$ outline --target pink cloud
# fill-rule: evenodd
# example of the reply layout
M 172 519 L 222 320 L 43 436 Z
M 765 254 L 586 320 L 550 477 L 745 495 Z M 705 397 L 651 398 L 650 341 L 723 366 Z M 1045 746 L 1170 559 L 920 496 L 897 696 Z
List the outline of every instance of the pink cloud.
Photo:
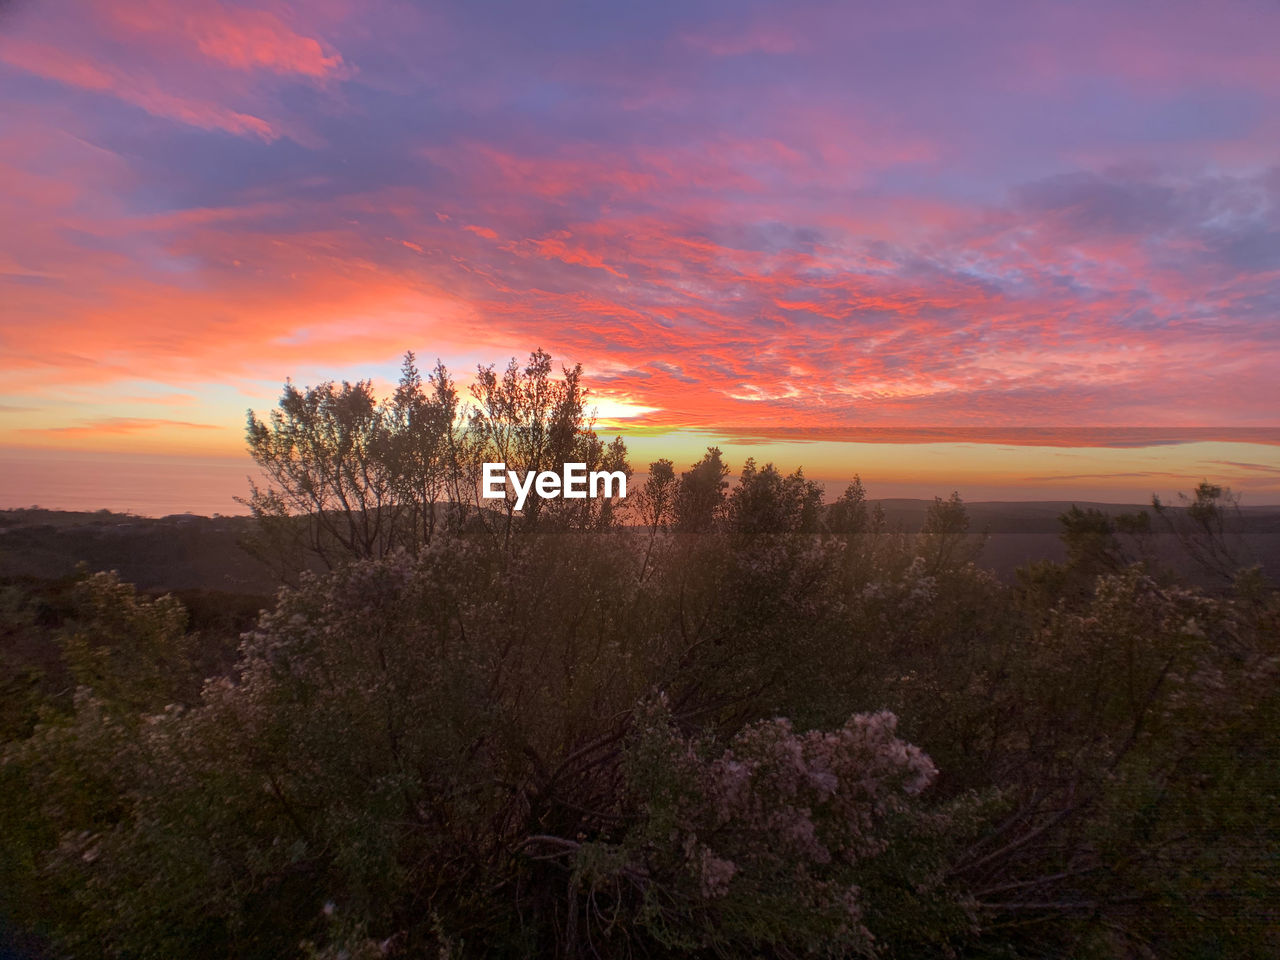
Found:
M 781 23 L 758 22 L 745 27 L 735 23 L 684 34 L 679 40 L 683 45 L 695 51 L 717 57 L 731 57 L 749 54 L 768 54 L 775 55 L 795 53 L 800 46 L 799 39 L 789 27 Z
M 855 437 L 864 426 L 920 437 L 919 424 L 976 430 L 974 442 L 1035 423 L 1058 445 L 1068 425 L 1189 427 L 1273 423 L 1280 348 L 1270 330 L 1280 272 L 1268 265 L 1280 179 L 1176 164 L 1112 168 L 1105 159 L 1134 145 L 1106 140 L 1086 166 L 1073 163 L 1097 145 L 1077 140 L 1016 170 L 1024 113 L 1007 122 L 1006 139 L 981 140 L 1000 119 L 984 110 L 938 119 L 958 85 L 986 92 L 1036 41 L 1005 46 L 1007 23 L 982 50 L 926 29 L 923 52 L 903 41 L 901 75 L 879 60 L 866 69 L 906 87 L 904 111 L 890 85 L 845 88 L 837 47 L 856 41 L 872 57 L 878 29 L 909 31 L 911 17 L 894 11 L 869 14 L 865 32 L 839 31 L 811 10 L 803 28 L 681 24 L 652 42 L 663 62 L 611 57 L 608 50 L 539 52 L 481 42 L 414 63 L 415 74 L 375 88 L 359 52 L 399 49 L 375 14 L 205 3 L 185 4 L 90 5 L 91 27 L 57 44 L 30 23 L 0 41 L 0 60 L 73 89 L 99 92 L 188 126 L 237 134 L 221 167 L 180 143 L 142 165 L 133 130 L 118 154 L 98 145 L 76 99 L 24 113 L 15 142 L 0 145 L 0 213 L 25 228 L 0 237 L 0 292 L 11 318 L 0 317 L 4 371 L 18 390 L 151 377 L 182 384 L 286 376 L 297 367 L 386 362 L 407 346 L 431 356 L 500 359 L 539 345 L 587 366 L 603 394 L 657 409 L 637 421 L 650 429 L 689 427 L 750 435 Z M 1129 76 L 1125 97 L 1180 89 L 1172 64 L 1194 37 L 1165 22 L 1159 52 L 1134 51 L 1131 65 L 1114 37 L 1085 50 L 1073 41 L 1101 30 L 1092 21 L 1065 31 L 1036 89 L 1063 98 L 1096 61 L 1101 77 Z M 1261 86 L 1254 47 L 1242 72 L 1219 66 L 1221 37 L 1191 59 L 1200 75 Z M 767 82 L 779 61 L 722 62 L 722 58 L 794 51 L 805 40 L 796 84 Z M 330 145 L 278 143 L 310 123 L 350 134 Z M 958 161 L 983 146 L 996 156 L 977 178 Z M 1237 142 L 1188 139 L 1183 159 Z M 1101 12 L 1129 43 L 1137 36 L 1122 14 Z M 171 155 L 194 162 L 199 177 L 169 164 Z M 1265 153 L 1266 138 L 1245 132 L 1254 155 Z M 286 82 L 304 84 L 301 98 L 282 95 Z M 1178 121 L 1187 104 L 1163 104 Z
M 0 62 L 81 89 L 110 94 L 151 114 L 205 129 L 217 129 L 236 134 L 246 134 L 270 141 L 279 135 L 265 119 L 211 102 L 183 97 L 167 92 L 157 81 L 132 74 L 112 65 L 96 66 L 60 48 L 37 41 L 3 38 L 0 42 Z
M 269 142 L 285 135 L 304 142 L 312 139 L 296 120 L 267 116 L 276 111 L 257 79 L 261 74 L 316 83 L 349 76 L 352 70 L 339 53 L 318 38 L 294 31 L 276 13 L 204 0 L 178 4 L 152 0 L 127 0 L 70 4 L 53 0 L 41 9 L 42 16 L 16 17 L 0 41 L 0 63 L 74 88 L 112 96 L 156 116 L 206 130 L 219 130 Z
M 182 4 L 159 0 L 112 0 L 95 4 L 95 10 L 118 36 L 134 43 L 153 36 L 168 45 L 180 41 L 219 65 L 242 71 L 262 70 L 317 79 L 342 74 L 346 66 L 341 55 L 319 39 L 295 31 L 272 11 L 228 5 L 214 0 L 188 0 Z

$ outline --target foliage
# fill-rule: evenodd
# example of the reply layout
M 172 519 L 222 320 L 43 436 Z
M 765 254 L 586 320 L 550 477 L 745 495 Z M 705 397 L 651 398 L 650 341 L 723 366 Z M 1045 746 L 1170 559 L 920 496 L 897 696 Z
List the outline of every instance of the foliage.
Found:
M 827 510 L 826 522 L 829 530 L 833 533 L 848 537 L 855 537 L 867 531 L 872 518 L 868 511 L 865 490 L 860 477 L 856 476 L 844 491 Z
M 969 518 L 959 494 L 954 492 L 946 501 L 937 496 L 927 512 L 921 531 L 920 552 L 928 572 L 935 575 L 946 568 L 975 561 L 982 550 L 982 541 L 972 542 L 969 537 Z
M 568 456 L 623 462 L 590 432 L 577 371 L 553 382 L 545 354 L 484 380 L 468 423 L 445 417 L 407 364 L 401 399 L 368 405 L 355 387 L 319 391 L 313 425 L 366 410 L 343 463 L 376 449 L 388 476 L 378 547 L 297 578 L 241 638 L 234 667 L 224 670 L 175 598 L 143 596 L 112 575 L 85 576 L 48 601 L 12 589 L 0 596 L 7 680 L 0 774 L 0 912 L 50 941 L 49 955 L 83 957 L 767 956 L 1081 958 L 1276 956 L 1280 881 L 1280 597 L 1257 570 L 1236 571 L 1230 584 L 1206 593 L 1140 561 L 1144 522 L 1076 509 L 1062 518 L 1068 562 L 1036 565 L 1007 586 L 978 565 L 980 544 L 959 496 L 936 500 L 920 534 L 887 529 L 857 480 L 827 509 L 810 480 L 749 461 L 732 491 L 719 449 L 680 475 L 668 460 L 652 464 L 628 527 L 607 511 L 482 512 L 456 495 L 480 456 L 540 469 Z M 1214 537 L 1225 492 L 1172 519 Z M 452 505 L 433 524 L 423 506 L 434 496 Z
M 641 566 L 640 579 L 644 578 L 649 569 L 649 565 L 660 532 L 671 523 L 674 517 L 678 488 L 672 461 L 664 458 L 650 464 L 648 475 L 644 484 L 633 501 L 633 509 L 641 526 L 648 529 L 645 556 Z
M 265 488 L 252 483 L 250 496 L 242 501 L 259 521 L 258 552 L 291 570 L 301 566 L 301 551 L 310 551 L 330 568 L 345 559 L 381 557 L 398 548 L 415 552 L 430 541 L 435 528 L 437 500 L 457 479 L 454 470 L 456 391 L 443 366 L 439 363 L 425 386 L 411 354 L 407 354 L 394 397 L 379 402 L 370 381 L 343 382 L 340 388 L 329 382 L 301 390 L 287 381 L 277 408 L 264 421 L 249 411 L 247 433 L 250 453 L 269 481 Z
M 626 757 L 625 774 L 638 815 L 610 861 L 611 870 L 590 876 L 595 887 L 634 893 L 647 930 L 667 946 L 730 953 L 789 951 L 836 956 L 877 953 L 875 937 L 864 923 L 863 886 L 868 880 L 867 863 L 883 856 L 890 846 L 885 823 L 925 820 L 912 800 L 931 783 L 937 771 L 927 757 L 895 735 L 896 718 L 888 712 L 855 715 L 837 730 L 797 733 L 786 718 L 759 721 L 743 728 L 724 746 L 710 738 L 690 739 L 680 733 L 662 700 L 641 707 Z
M 730 528 L 740 534 L 748 536 L 770 533 L 810 533 L 817 532 L 822 504 L 822 487 L 813 481 L 806 480 L 801 469 L 784 478 L 771 463 L 759 470 L 751 457 L 744 465 L 737 484 L 729 495 L 727 503 L 727 518 Z
M 729 483 L 727 479 L 729 468 L 723 461 L 719 448 L 709 447 L 703 458 L 681 475 L 675 505 L 676 525 L 679 530 L 686 533 L 708 532 L 722 517 Z
M 1158 497 L 1153 497 L 1153 507 L 1157 516 L 1177 538 L 1189 557 L 1202 569 L 1223 583 L 1230 583 L 1238 571 L 1246 566 L 1246 551 L 1241 539 L 1242 520 L 1239 499 L 1230 489 L 1205 481 L 1196 486 L 1190 497 L 1180 494 L 1180 506 L 1176 508 L 1163 504 Z
M 247 436 L 250 453 L 266 476 L 266 487 L 253 483 L 246 504 L 259 524 L 249 546 L 289 581 L 315 557 L 328 569 L 349 561 L 384 557 L 399 549 L 417 555 L 442 531 L 453 535 L 476 523 L 506 545 L 514 533 L 547 525 L 577 530 L 610 525 L 617 503 L 589 498 L 579 501 L 529 499 L 518 518 L 512 496 L 497 510 L 480 498 L 481 464 L 499 461 L 518 472 L 558 469 L 565 462 L 584 462 L 587 469 L 631 472 L 621 438 L 605 444 L 591 428 L 580 366 L 565 370 L 563 380 L 553 378 L 551 355 L 537 349 L 522 368 L 514 358 L 500 375 L 493 366 L 478 368 L 472 405 L 462 405 L 447 369 L 440 361 L 424 381 L 411 352 L 406 355 L 393 396 L 379 401 L 369 380 L 300 389 L 287 381 L 277 408 L 264 420 L 249 411 Z
M 1106 573 L 1117 573 L 1132 564 L 1149 558 L 1149 551 L 1144 540 L 1151 534 L 1151 517 L 1144 511 L 1113 516 L 1095 508 L 1082 509 L 1074 505 L 1060 519 L 1062 526 L 1062 539 L 1067 550 L 1068 566 L 1088 580 Z
M 473 394 L 476 404 L 470 411 L 467 434 L 462 441 L 467 452 L 468 490 L 477 491 L 480 463 L 501 462 L 521 475 L 528 471 L 558 470 L 566 462 L 584 463 L 588 472 L 599 470 L 630 472 L 625 445 L 619 437 L 606 445 L 595 433 L 587 414 L 587 394 L 581 383 L 581 365 L 566 369 L 562 380 L 551 379 L 552 359 L 545 351 L 536 350 L 522 369 L 513 358 L 500 377 L 493 366 L 480 368 Z M 509 543 L 514 529 L 529 531 L 548 523 L 562 529 L 587 529 L 610 526 L 618 500 L 587 498 L 577 501 L 562 498 L 547 502 L 535 496 L 527 500 L 517 528 L 514 496 L 509 489 L 500 520 L 493 524 L 482 510 L 481 517 L 504 543 Z

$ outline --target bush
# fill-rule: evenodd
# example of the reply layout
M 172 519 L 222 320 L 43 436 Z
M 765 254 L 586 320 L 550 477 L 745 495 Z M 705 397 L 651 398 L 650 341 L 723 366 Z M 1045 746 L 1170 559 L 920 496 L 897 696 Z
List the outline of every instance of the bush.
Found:
M 1147 526 L 1078 510 L 1063 517 L 1069 563 L 1037 565 L 1010 587 L 976 565 L 979 547 L 959 496 L 936 501 L 920 535 L 887 531 L 857 481 L 825 512 L 810 481 L 749 462 L 733 492 L 715 448 L 686 473 L 658 460 L 640 497 L 642 526 L 626 527 L 609 511 L 493 512 L 447 531 L 337 555 L 332 572 L 303 574 L 242 637 L 233 669 L 207 678 L 209 642 L 189 630 L 186 611 L 173 597 L 147 598 L 108 574 L 59 589 L 56 618 L 16 591 L 5 593 L 6 706 L 0 778 L 0 911 L 51 941 L 55 955 L 94 957 L 680 956 L 1271 957 L 1280 952 L 1274 919 L 1280 909 L 1280 597 L 1255 568 L 1208 595 L 1134 561 L 1122 538 L 1140 540 Z M 468 427 L 469 456 L 502 450 L 532 468 L 564 456 L 622 456 L 579 428 L 583 393 L 573 370 L 553 389 L 545 354 L 482 383 L 484 427 Z M 1182 519 L 1197 550 L 1215 560 L 1221 494 L 1208 487 Z M 57 656 L 29 657 L 30 640 Z

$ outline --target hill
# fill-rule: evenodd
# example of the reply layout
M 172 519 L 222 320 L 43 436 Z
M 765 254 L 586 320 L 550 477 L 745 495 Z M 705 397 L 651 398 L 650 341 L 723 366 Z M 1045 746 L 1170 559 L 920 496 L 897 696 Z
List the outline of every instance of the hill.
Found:
M 116 570 L 126 580 L 145 590 L 212 590 L 267 597 L 279 585 L 271 570 L 245 550 L 241 543 L 253 532 L 253 520 L 245 516 L 205 517 L 186 513 L 153 519 L 105 511 L 81 512 L 27 509 L 0 511 L 0 578 L 27 577 L 44 580 L 69 576 L 82 562 L 92 570 Z M 1038 560 L 1064 561 L 1066 554 L 1060 538 L 1060 516 L 1073 505 L 1114 515 L 1148 509 L 1144 506 L 1062 501 L 1010 502 L 967 502 L 971 537 L 987 538 L 979 562 L 1009 581 L 1017 567 Z M 1241 509 L 1239 539 L 1246 559 L 1261 564 L 1272 579 L 1280 579 L 1280 507 L 1248 507 Z M 918 533 L 932 500 L 885 499 L 877 501 L 891 531 Z M 1196 576 L 1171 533 L 1157 532 L 1151 539 L 1156 558 L 1193 580 Z

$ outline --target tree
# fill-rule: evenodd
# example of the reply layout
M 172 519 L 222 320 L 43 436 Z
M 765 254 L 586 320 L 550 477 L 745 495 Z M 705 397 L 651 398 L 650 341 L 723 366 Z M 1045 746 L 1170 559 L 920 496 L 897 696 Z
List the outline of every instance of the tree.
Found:
M 856 476 L 839 498 L 827 510 L 827 525 L 832 533 L 851 537 L 859 535 L 867 530 L 869 522 L 865 491 L 860 476 Z
M 946 500 L 938 496 L 928 510 L 921 530 L 920 543 L 926 563 L 927 572 L 932 576 L 951 565 L 973 561 L 982 550 L 983 540 L 970 544 L 968 534 L 970 523 L 967 511 L 957 491 Z
M 485 462 L 501 462 L 521 476 L 530 471 L 558 470 L 568 462 L 585 463 L 587 471 L 601 470 L 630 472 L 625 445 L 619 436 L 606 445 L 596 434 L 587 413 L 587 392 L 582 385 L 582 365 L 563 369 L 563 379 L 553 379 L 551 355 L 540 349 L 533 351 L 523 369 L 514 357 L 500 376 L 494 366 L 479 367 L 472 393 L 476 404 L 469 412 L 467 441 L 469 481 L 478 505 L 483 506 L 480 496 L 480 465 Z M 544 500 L 531 496 L 524 505 L 520 526 L 529 531 L 547 523 L 560 528 L 584 529 L 611 524 L 616 503 L 593 498 Z M 497 524 L 491 524 L 484 509 L 480 513 L 503 543 L 508 543 L 516 526 L 515 498 L 509 489 Z
M 654 531 L 672 521 L 677 491 L 677 485 L 672 461 L 668 459 L 661 459 L 650 464 L 648 476 L 635 501 L 635 509 L 640 520 L 647 527 Z
M 1058 518 L 1062 528 L 1060 537 L 1067 550 L 1069 568 L 1088 581 L 1104 573 L 1116 573 L 1149 553 L 1147 539 L 1151 530 L 1150 515 L 1142 511 L 1111 516 L 1095 508 L 1082 509 L 1074 505 Z
M 456 388 L 442 362 L 438 360 L 425 385 L 416 367 L 413 352 L 407 352 L 403 363 L 400 381 L 387 409 L 387 420 L 390 433 L 388 450 L 401 501 L 406 504 L 410 515 L 406 519 L 406 545 L 412 549 L 430 543 L 435 532 L 439 512 L 437 507 L 443 497 L 454 506 L 455 512 L 464 510 L 468 501 L 460 496 L 462 478 L 458 466 L 459 435 L 456 426 L 460 411 Z
M 251 481 L 251 495 L 242 501 L 260 522 L 259 552 L 295 568 L 301 565 L 295 554 L 307 550 L 329 567 L 354 558 L 378 558 L 397 548 L 415 553 L 431 541 L 436 529 L 436 503 L 452 481 L 456 488 L 456 392 L 443 365 L 439 362 L 425 385 L 409 352 L 394 397 L 379 402 L 370 381 L 331 383 L 300 389 L 288 380 L 277 407 L 264 421 L 248 411 L 247 437 L 250 453 L 268 479 L 265 488 Z
M 676 526 L 682 532 L 707 532 L 721 517 L 729 484 L 727 478 L 729 467 L 723 462 L 721 450 L 717 447 L 709 447 L 705 455 L 688 471 L 682 473 L 675 502 Z
M 671 522 L 674 512 L 678 489 L 672 461 L 668 459 L 661 459 L 650 464 L 648 476 L 634 502 L 636 513 L 643 524 L 650 529 L 644 560 L 641 567 L 640 578 L 643 579 L 660 529 Z
M 518 473 L 556 469 L 566 462 L 584 462 L 588 471 L 631 472 L 621 437 L 605 444 L 588 420 L 580 366 L 565 370 L 562 381 L 551 377 L 551 356 L 538 349 L 522 369 L 514 358 L 500 377 L 493 367 L 479 367 L 473 406 L 463 408 L 452 380 L 441 361 L 424 380 L 410 351 L 405 357 L 398 385 L 391 397 L 379 401 L 369 380 L 299 389 L 288 381 L 276 410 L 263 420 L 248 412 L 248 448 L 268 480 L 265 487 L 251 481 L 251 495 L 243 500 L 259 523 L 254 552 L 275 565 L 284 580 L 306 565 L 306 554 L 317 556 L 327 569 L 354 559 L 374 559 L 402 549 L 416 555 L 432 543 L 443 527 L 453 534 L 465 528 L 473 511 L 506 544 L 516 524 L 514 498 L 508 498 L 495 525 L 494 511 L 481 499 L 480 472 L 483 462 L 503 462 Z M 520 528 L 584 529 L 612 524 L 617 496 L 611 499 L 553 500 L 530 497 L 522 512 Z
M 1191 497 L 1179 493 L 1179 508 L 1168 507 L 1154 494 L 1152 502 L 1155 512 L 1191 558 L 1203 570 L 1220 581 L 1230 582 L 1245 565 L 1245 549 L 1240 535 L 1241 515 L 1239 498 L 1228 488 L 1204 481 L 1194 489 Z
M 757 468 L 754 458 L 749 458 L 744 465 L 738 484 L 727 499 L 727 513 L 729 525 L 734 532 L 749 536 L 762 534 L 809 533 L 816 531 L 822 499 L 822 487 L 815 482 L 805 479 L 800 468 L 786 478 L 770 463 L 761 469 Z

